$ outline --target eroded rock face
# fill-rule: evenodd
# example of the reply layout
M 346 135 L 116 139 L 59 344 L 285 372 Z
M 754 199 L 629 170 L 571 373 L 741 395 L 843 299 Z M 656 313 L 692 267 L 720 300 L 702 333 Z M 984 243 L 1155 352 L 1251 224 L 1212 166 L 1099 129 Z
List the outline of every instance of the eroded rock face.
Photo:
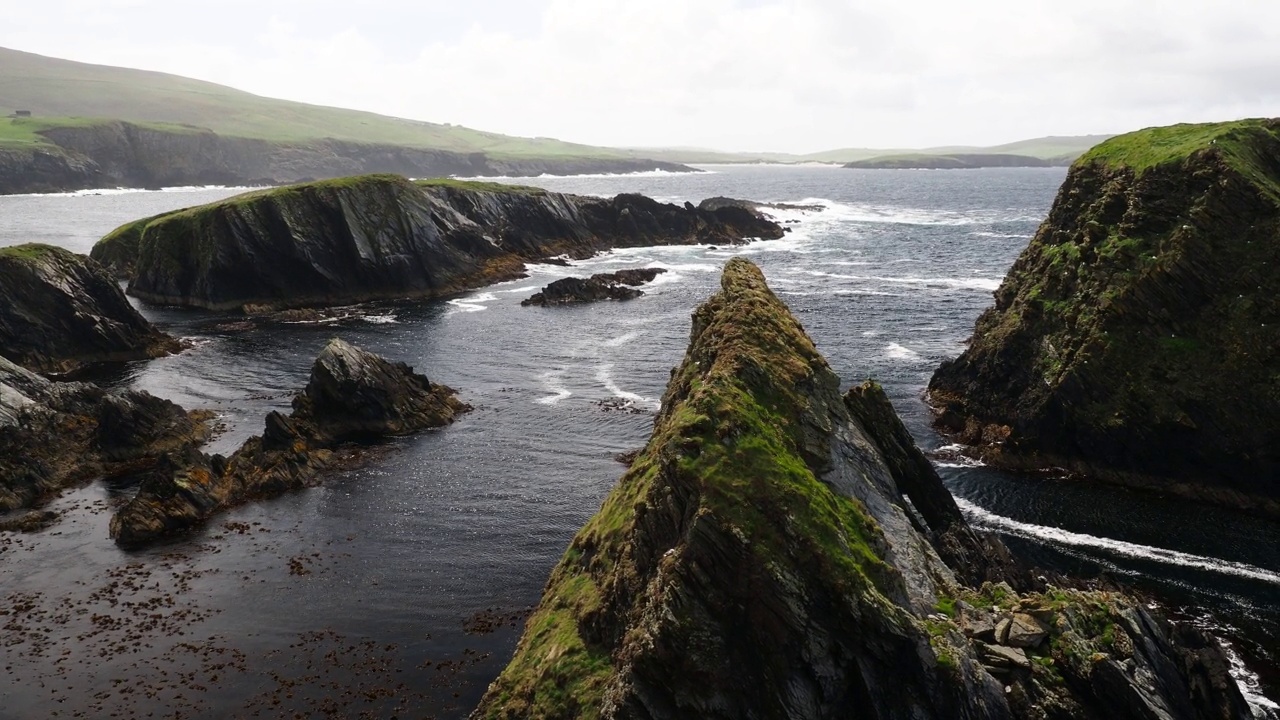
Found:
M 132 308 L 112 277 L 93 260 L 53 246 L 30 244 L 0 249 L 0 354 L 29 369 L 45 373 L 66 373 L 96 362 L 133 360 L 160 356 L 179 350 L 180 346 L 174 339 L 160 332 Z
M 992 464 L 1013 468 L 1063 467 L 1096 478 L 1280 515 L 1280 397 L 1274 369 L 1280 361 L 1280 120 L 1257 120 L 1223 124 L 1158 128 L 1116 138 L 1095 148 L 1073 166 L 1048 216 L 995 295 L 995 305 L 980 317 L 967 351 L 938 369 L 930 384 L 930 396 L 940 412 L 938 425 Z
M 137 546 L 204 523 L 212 514 L 255 497 L 268 496 L 316 484 L 322 473 L 344 461 L 344 443 L 405 434 L 448 424 L 470 407 L 456 399 L 453 389 L 430 382 L 403 363 L 393 363 L 335 338 L 323 349 L 313 366 L 308 387 L 294 399 L 294 411 L 289 417 L 274 411 L 266 417 L 263 435 L 251 438 L 229 458 L 192 452 L 176 454 L 151 471 L 134 499 L 118 511 L 111 521 L 111 536 L 122 546 Z
M 524 263 L 564 254 L 583 258 L 608 248 L 649 245 L 741 242 L 748 238 L 781 238 L 783 229 L 760 214 L 740 208 L 708 210 L 664 204 L 636 195 L 621 195 L 611 200 L 550 193 L 539 189 L 453 181 L 413 183 L 400 176 L 374 175 L 319 182 L 258 192 L 130 224 L 105 237 L 92 253 L 122 273 L 134 272 L 129 294 L 151 302 L 221 309 L 251 305 L 272 308 L 330 305 L 383 298 L 439 297 L 523 275 Z
M 148 466 L 164 454 L 199 445 L 209 437 L 208 413 L 188 413 L 179 406 L 141 391 L 107 391 L 88 383 L 54 383 L 0 357 L 0 510 L 10 510 L 31 505 L 65 487 L 103 475 L 119 474 Z
M 943 498 L 946 492 L 914 445 L 883 417 L 882 395 L 873 385 L 842 399 L 837 378 L 753 264 L 735 257 L 725 268 L 721 290 L 694 314 L 690 345 L 665 394 L 653 435 L 599 511 L 573 540 L 529 622 L 511 663 L 489 689 L 473 717 L 480 718 L 1096 718 L 1247 718 L 1248 710 L 1224 669 L 1191 660 L 1214 643 L 1197 635 L 1195 650 L 1170 627 L 1146 620 L 1130 599 L 1094 591 L 1017 588 L 1004 583 L 966 584 L 940 555 L 930 538 L 969 529 Z M 1053 637 L 1037 645 L 1053 661 L 1033 660 L 1026 649 L 966 637 L 960 622 L 965 605 L 1045 619 Z M 1020 573 L 992 562 L 983 571 L 1019 580 Z M 1055 649 L 1066 644 L 1087 659 L 1073 664 Z
M 537 293 L 522 302 L 523 306 L 537 305 L 542 306 L 567 304 L 608 300 L 627 300 L 643 296 L 643 292 L 634 288 L 653 280 L 659 274 L 666 272 L 664 268 L 634 268 L 621 270 L 613 273 L 597 273 L 588 278 L 566 278 L 552 282 Z

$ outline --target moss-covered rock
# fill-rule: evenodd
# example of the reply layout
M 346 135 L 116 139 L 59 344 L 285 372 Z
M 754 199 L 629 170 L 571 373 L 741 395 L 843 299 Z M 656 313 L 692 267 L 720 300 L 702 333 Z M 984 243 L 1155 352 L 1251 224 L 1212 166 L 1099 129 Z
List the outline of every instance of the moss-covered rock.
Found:
M 131 306 L 113 278 L 95 261 L 60 248 L 37 244 L 0 248 L 0 354 L 32 370 L 48 373 L 70 372 L 96 362 L 133 360 L 165 355 L 180 349 L 178 342 L 157 330 Z
M 609 200 L 563 195 L 525 187 L 449 180 L 412 182 L 394 175 L 369 175 L 264 190 L 126 225 L 104 238 L 94 253 L 117 269 L 134 268 L 129 293 L 152 302 L 224 309 L 249 305 L 281 308 L 345 303 L 382 298 L 439 297 L 522 275 L 524 262 L 567 253 L 581 258 L 611 247 L 709 242 L 730 243 L 753 237 L 781 238 L 782 228 L 760 215 L 737 208 L 710 210 L 663 204 L 631 194 Z
M 939 369 L 930 383 L 931 397 L 940 410 L 940 427 L 972 445 L 990 462 L 1016 468 L 1059 466 L 1090 476 L 1280 514 L 1280 280 L 1280 120 L 1252 120 L 1233 123 L 1156 128 L 1114 138 L 1091 150 L 1073 166 L 1049 215 L 996 294 L 996 305 L 981 316 L 968 350 Z
M 1154 678 L 1154 690 L 1137 681 L 1091 683 L 1089 672 L 1073 676 L 1079 687 L 1049 686 L 1023 648 L 992 651 L 1022 662 L 1005 673 L 945 612 L 959 614 L 961 595 L 981 593 L 962 584 L 930 543 L 932 537 L 966 526 L 942 484 L 901 426 L 874 385 L 842 399 L 838 379 L 753 264 L 734 258 L 725 267 L 721 291 L 694 313 L 690 347 L 666 391 L 652 437 L 595 516 L 581 529 L 554 571 L 508 667 L 489 688 L 473 718 L 1124 718 L 1173 717 L 1249 717 L 1224 667 L 1202 673 L 1227 689 L 1215 706 L 1192 691 L 1203 678 L 1164 630 L 1141 627 L 1133 632 L 1143 650 L 1129 656 L 1138 678 Z M 917 498 L 929 507 L 923 514 L 911 509 Z M 1020 593 L 1001 583 L 1014 604 Z M 1117 598 L 1118 607 L 1134 609 L 1131 600 Z

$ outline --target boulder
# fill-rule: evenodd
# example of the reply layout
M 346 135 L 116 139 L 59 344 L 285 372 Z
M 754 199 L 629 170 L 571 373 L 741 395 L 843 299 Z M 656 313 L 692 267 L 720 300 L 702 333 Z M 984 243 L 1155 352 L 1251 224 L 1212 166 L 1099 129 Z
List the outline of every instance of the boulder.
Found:
M 1030 615 L 1022 613 L 1016 613 L 1011 618 L 1007 633 L 1002 642 L 1012 647 L 1027 648 L 1038 648 L 1049 636 L 1049 627 L 1038 619 Z
M 133 308 L 108 272 L 91 259 L 48 245 L 28 244 L 0 249 L 0 355 L 31 370 L 44 373 L 67 373 L 97 362 L 134 360 L 161 356 L 180 350 L 179 343 L 156 329 Z

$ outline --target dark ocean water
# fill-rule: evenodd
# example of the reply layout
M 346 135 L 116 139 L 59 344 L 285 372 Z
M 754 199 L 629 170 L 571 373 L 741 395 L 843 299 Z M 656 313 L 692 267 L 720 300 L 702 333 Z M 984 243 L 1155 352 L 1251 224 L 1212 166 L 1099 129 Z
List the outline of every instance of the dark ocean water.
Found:
M 191 408 L 215 409 L 229 428 L 211 449 L 228 453 L 260 428 L 266 411 L 286 408 L 326 339 L 336 336 L 416 367 L 434 380 L 454 386 L 477 409 L 447 429 L 378 446 L 361 469 L 330 477 L 322 487 L 234 510 L 190 538 L 138 554 L 118 551 L 107 538 L 108 508 L 131 491 L 97 484 L 69 493 L 53 505 L 64 521 L 41 534 L 0 539 L 0 658 L 0 717 L 95 716 L 284 716 L 320 714 L 420 717 L 464 716 L 512 653 L 522 611 L 536 602 L 551 567 L 624 470 L 612 456 L 644 445 L 666 381 L 687 345 L 690 312 L 717 288 L 719 267 L 735 253 L 756 261 L 847 384 L 879 379 L 923 447 L 934 451 L 946 442 L 931 432 L 921 394 L 936 364 L 957 354 L 1005 272 L 1045 214 L 1065 173 L 1060 168 L 959 171 L 853 171 L 828 168 L 720 167 L 707 174 L 521 179 L 556 190 L 601 195 L 636 191 L 674 202 L 720 195 L 820 205 L 825 209 L 778 213 L 794 229 L 785 239 L 736 248 L 634 248 L 564 267 L 534 266 L 528 279 L 490 287 L 455 300 L 361 306 L 344 322 L 232 328 L 226 315 L 143 306 L 144 315 L 196 346 L 179 356 L 122 367 L 101 380 L 140 387 Z M 1280 637 L 1280 524 L 1158 497 L 1057 479 L 1013 477 L 961 462 L 940 462 L 942 475 L 976 523 L 1005 532 L 1013 546 L 1049 568 L 1114 575 L 1220 632 L 1262 674 L 1263 693 L 1280 699 L 1275 673 Z M 39 240 L 85 252 L 99 236 L 123 221 L 232 194 L 229 189 L 104 195 L 0 197 L 0 245 Z M 520 307 L 519 301 L 553 278 L 638 266 L 669 268 L 639 301 L 550 309 Z

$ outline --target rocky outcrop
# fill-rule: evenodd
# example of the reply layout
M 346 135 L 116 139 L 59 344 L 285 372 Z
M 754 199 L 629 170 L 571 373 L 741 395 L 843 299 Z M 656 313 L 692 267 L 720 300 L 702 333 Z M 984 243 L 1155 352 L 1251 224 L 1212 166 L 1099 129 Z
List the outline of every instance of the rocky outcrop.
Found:
M 624 300 L 637 298 L 645 294 L 635 287 L 652 281 L 657 275 L 667 271 L 662 268 L 633 268 L 610 273 L 598 273 L 586 278 L 566 278 L 552 282 L 537 293 L 523 301 L 522 306 L 545 306 L 609 300 Z
M 581 157 L 493 157 L 483 154 L 335 140 L 284 142 L 224 136 L 197 127 L 157 127 L 118 121 L 107 121 L 94 124 L 50 128 L 40 133 L 49 143 L 23 148 L 0 149 L 0 194 L 63 191 L 122 186 L 150 188 L 189 185 L 281 184 L 367 173 L 393 173 L 422 177 L 449 176 L 535 176 L 543 174 L 563 175 L 651 171 L 696 172 L 692 168 L 674 163 L 633 158 Z
M 416 432 L 449 424 L 470 407 L 456 399 L 454 390 L 431 382 L 402 363 L 394 363 L 335 339 L 324 348 L 313 365 L 308 386 L 293 400 L 293 411 L 289 417 L 274 411 L 267 416 L 262 436 L 251 438 L 229 458 L 190 451 L 174 454 L 152 469 L 140 485 L 137 495 L 111 519 L 110 535 L 121 546 L 134 547 L 202 524 L 215 513 L 255 497 L 272 495 L 313 485 L 324 471 L 344 462 L 344 444 Z
M 981 315 L 967 351 L 938 369 L 929 386 L 941 429 L 968 444 L 988 463 L 1016 469 L 1060 467 L 1084 476 L 1280 515 L 1280 386 L 1275 369 L 1280 361 L 1280 120 L 1255 120 L 1235 123 L 1156 128 L 1109 140 L 1082 157 L 1070 171 L 1048 217 L 995 295 L 995 306 Z
M 929 488 L 915 444 L 881 447 L 898 427 L 882 422 L 882 393 L 868 385 L 846 402 L 832 371 L 754 265 L 735 257 L 725 267 L 721 291 L 694 313 L 689 350 L 666 391 L 652 437 L 600 509 L 574 539 L 549 581 L 510 663 L 484 696 L 474 718 L 1137 718 L 1248 718 L 1249 710 L 1228 676 L 1221 649 L 1194 629 L 1167 626 L 1125 596 L 1094 591 L 1017 588 L 994 581 L 968 587 L 938 554 L 929 536 L 964 523 L 945 503 L 940 482 Z M 964 627 L 993 626 L 1008 616 L 1035 629 L 983 640 L 965 635 Z
M 151 219 L 142 228 L 123 228 L 98 245 L 92 253 L 122 268 L 129 266 L 131 244 L 138 248 L 128 292 L 150 302 L 222 309 L 252 305 L 278 308 L 347 303 L 376 299 L 444 296 L 523 275 L 524 262 L 566 254 L 581 257 L 612 247 L 712 242 L 731 243 L 754 237 L 782 237 L 781 228 L 763 216 L 734 207 L 712 211 L 663 204 L 637 195 L 621 195 L 611 200 L 550 193 L 534 188 L 448 181 L 413 183 L 399 176 L 375 175 L 328 181 L 257 192 Z
M 87 383 L 54 383 L 0 357 L 0 511 L 29 506 L 65 487 L 106 475 L 125 474 L 148 466 L 166 453 L 202 444 L 210 435 L 207 413 L 188 413 L 175 404 L 139 391 L 108 391 Z
M 157 330 L 133 308 L 110 275 L 93 260 L 53 246 L 29 244 L 0 249 L 0 354 L 32 370 L 47 373 L 65 373 L 95 362 L 135 360 L 165 355 L 180 349 L 178 342 Z

